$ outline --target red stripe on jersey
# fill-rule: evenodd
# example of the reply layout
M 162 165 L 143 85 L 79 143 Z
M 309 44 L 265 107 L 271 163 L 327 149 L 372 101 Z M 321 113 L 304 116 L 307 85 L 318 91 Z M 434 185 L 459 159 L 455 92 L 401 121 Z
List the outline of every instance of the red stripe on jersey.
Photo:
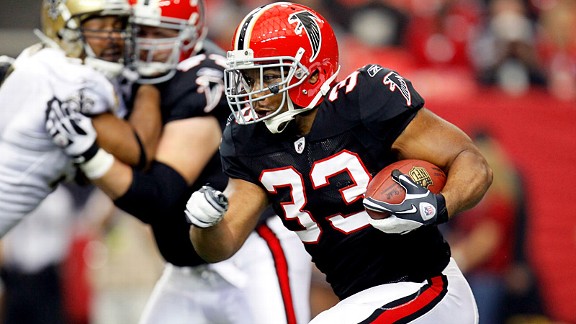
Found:
M 427 312 L 440 302 L 447 292 L 447 278 L 443 275 L 432 278 L 416 293 L 385 305 L 372 314 L 369 318 L 361 323 L 388 324 L 393 324 L 407 323 L 421 316 Z
M 291 293 L 289 276 L 288 271 L 288 264 L 283 250 L 279 240 L 273 231 L 264 223 L 256 228 L 257 233 L 264 239 L 271 251 L 275 266 L 280 289 L 284 303 L 285 313 L 286 311 L 287 324 L 297 324 L 295 311 Z

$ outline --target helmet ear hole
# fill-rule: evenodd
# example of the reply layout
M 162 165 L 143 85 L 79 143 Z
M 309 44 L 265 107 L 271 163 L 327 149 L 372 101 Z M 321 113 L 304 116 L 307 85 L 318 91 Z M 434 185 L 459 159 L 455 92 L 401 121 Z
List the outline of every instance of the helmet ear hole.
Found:
M 310 76 L 308 81 L 310 84 L 314 84 L 318 82 L 320 76 L 320 72 L 319 70 L 315 70 Z

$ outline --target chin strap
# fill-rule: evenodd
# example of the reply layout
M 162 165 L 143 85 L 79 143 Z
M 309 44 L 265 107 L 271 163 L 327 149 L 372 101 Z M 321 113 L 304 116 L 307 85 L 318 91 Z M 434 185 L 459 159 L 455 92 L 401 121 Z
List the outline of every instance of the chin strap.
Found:
M 34 29 L 33 32 L 40 40 L 40 41 L 48 47 L 53 48 L 60 48 L 60 46 L 53 40 L 46 35 L 41 31 L 38 29 Z
M 336 72 L 325 81 L 322 85 L 320 89 L 320 91 L 310 103 L 307 107 L 305 107 L 303 111 L 305 111 L 311 108 L 314 108 L 320 100 L 320 99 L 326 95 L 327 95 L 331 88 L 331 86 L 334 81 L 338 75 L 340 70 L 340 66 L 338 66 L 338 68 Z
M 288 109 L 287 111 L 280 114 L 271 118 L 264 120 L 264 122 L 269 131 L 274 134 L 280 133 L 284 131 L 290 121 L 293 120 L 296 115 L 304 111 L 301 110 L 296 110 L 292 101 L 286 93 L 283 94 L 286 96 Z
M 93 68 L 97 71 L 101 73 L 109 79 L 113 79 L 121 75 L 124 69 L 124 65 L 120 63 L 116 63 L 107 61 L 89 56 L 84 59 L 84 64 Z
M 294 105 L 292 101 L 289 96 L 286 92 L 284 94 L 287 100 L 288 110 L 271 118 L 264 120 L 264 122 L 269 131 L 274 134 L 280 133 L 284 131 L 290 121 L 293 120 L 296 115 L 303 113 L 316 107 L 321 98 L 328 94 L 332 84 L 336 78 L 340 70 L 340 66 L 339 65 L 337 71 L 324 82 L 321 87 L 319 92 L 313 99 L 310 104 L 306 107 L 295 109 Z

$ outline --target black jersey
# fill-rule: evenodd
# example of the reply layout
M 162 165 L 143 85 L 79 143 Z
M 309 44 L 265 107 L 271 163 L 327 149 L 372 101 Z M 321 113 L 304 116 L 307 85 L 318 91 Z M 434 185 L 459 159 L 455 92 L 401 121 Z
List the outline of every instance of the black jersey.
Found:
M 271 134 L 262 122 L 243 126 L 231 120 L 225 129 L 221 150 L 224 170 L 231 177 L 253 182 L 264 188 L 276 213 L 281 216 L 285 225 L 299 235 L 318 268 L 322 271 L 338 296 L 344 298 L 371 286 L 398 281 L 420 281 L 440 273 L 448 263 L 450 254 L 449 247 L 436 226 L 426 226 L 404 235 L 383 233 L 369 225 L 368 216 L 361 202 L 368 182 L 378 171 L 395 160 L 391 145 L 425 103 L 408 81 L 395 72 L 376 65 L 369 65 L 358 70 L 333 87 L 320 106 L 310 132 L 305 137 L 297 137 L 293 123 L 281 134 Z
M 182 119 L 212 115 L 218 119 L 221 129 L 224 129 L 230 110 L 224 94 L 223 73 L 225 61 L 222 50 L 210 47 L 211 51 L 205 50 L 198 54 L 179 63 L 177 72 L 173 78 L 168 81 L 158 85 L 161 95 L 161 111 L 163 124 Z M 223 190 L 227 182 L 227 177 L 223 174 L 219 155 L 217 152 L 190 189 L 193 191 L 208 183 L 216 189 Z
M 179 63 L 177 72 L 173 78 L 157 86 L 161 93 L 161 107 L 163 124 L 178 120 L 201 116 L 214 115 L 219 121 L 223 129 L 230 111 L 223 93 L 223 68 L 224 57 L 217 53 L 204 51 Z M 213 187 L 223 191 L 227 183 L 227 178 L 222 171 L 220 156 L 216 153 L 193 184 L 187 187 L 175 186 L 168 188 L 162 186 L 171 186 L 165 181 L 150 181 L 157 186 L 154 190 L 169 191 L 172 196 L 172 202 L 163 210 L 152 208 L 142 211 L 146 215 L 134 215 L 146 222 L 151 226 L 160 253 L 167 262 L 179 266 L 194 266 L 205 263 L 196 253 L 189 238 L 189 229 L 190 225 L 186 220 L 184 213 L 186 203 L 192 193 L 208 182 Z M 156 170 L 149 171 L 147 176 L 162 177 L 164 172 L 154 172 L 160 168 L 156 166 Z M 184 189 L 175 191 L 174 187 Z

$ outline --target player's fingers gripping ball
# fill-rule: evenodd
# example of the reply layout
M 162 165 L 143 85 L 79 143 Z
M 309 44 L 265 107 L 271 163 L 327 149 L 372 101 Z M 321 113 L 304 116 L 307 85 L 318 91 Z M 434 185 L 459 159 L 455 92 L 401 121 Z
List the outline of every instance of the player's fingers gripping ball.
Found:
M 446 176 L 442 170 L 429 162 L 417 160 L 402 160 L 388 166 L 378 173 L 369 184 L 363 202 L 366 209 L 371 218 L 370 222 L 376 228 L 386 233 L 405 234 L 424 225 L 443 223 L 448 219 L 444 198 L 439 192 L 445 186 Z

